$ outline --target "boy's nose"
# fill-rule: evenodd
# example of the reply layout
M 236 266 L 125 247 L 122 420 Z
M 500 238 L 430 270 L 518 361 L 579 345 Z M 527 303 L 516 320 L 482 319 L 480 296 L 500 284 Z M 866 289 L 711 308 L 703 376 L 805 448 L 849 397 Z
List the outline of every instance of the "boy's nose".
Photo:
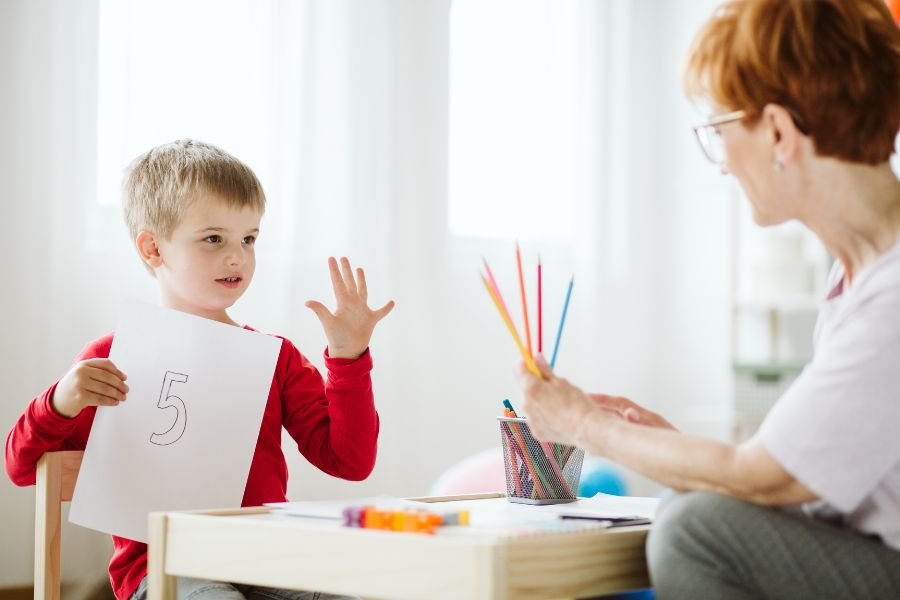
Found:
M 242 247 L 237 249 L 233 250 L 226 255 L 226 264 L 231 267 L 238 266 L 244 263 L 245 259 L 244 253 Z

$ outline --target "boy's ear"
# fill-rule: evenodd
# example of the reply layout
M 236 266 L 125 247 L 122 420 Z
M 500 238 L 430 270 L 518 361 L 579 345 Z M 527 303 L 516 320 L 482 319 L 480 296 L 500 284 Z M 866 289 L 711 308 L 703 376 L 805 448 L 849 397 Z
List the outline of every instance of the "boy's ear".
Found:
M 135 238 L 135 244 L 141 258 L 147 265 L 154 269 L 160 267 L 163 262 L 160 253 L 156 235 L 146 230 L 141 230 Z

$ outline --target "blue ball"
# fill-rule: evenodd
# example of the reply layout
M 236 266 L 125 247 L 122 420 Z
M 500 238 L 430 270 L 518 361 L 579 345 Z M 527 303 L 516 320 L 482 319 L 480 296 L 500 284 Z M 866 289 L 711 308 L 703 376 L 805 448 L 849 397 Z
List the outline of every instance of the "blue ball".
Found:
M 628 488 L 622 473 L 614 466 L 607 462 L 586 462 L 583 468 L 577 494 L 581 497 L 591 497 L 598 493 L 622 496 L 628 495 Z

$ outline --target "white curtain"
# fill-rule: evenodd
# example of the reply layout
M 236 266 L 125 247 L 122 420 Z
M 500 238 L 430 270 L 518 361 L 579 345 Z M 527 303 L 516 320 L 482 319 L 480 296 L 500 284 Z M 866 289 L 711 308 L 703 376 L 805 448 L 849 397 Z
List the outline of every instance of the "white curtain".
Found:
M 488 257 L 516 313 L 513 239 L 453 234 L 448 226 L 451 71 L 454 9 L 477 13 L 479 0 L 338 0 L 212 2 L 0 1 L 0 126 L 0 168 L 4 185 L 0 212 L 9 243 L 1 302 L 4 326 L 2 424 L 7 431 L 30 398 L 63 373 L 84 342 L 114 329 L 118 307 L 127 298 L 155 300 L 155 286 L 138 263 L 120 219 L 115 196 L 120 171 L 132 157 L 154 144 L 191 136 L 221 145 L 254 167 L 270 197 L 259 246 L 257 279 L 233 312 L 238 320 L 288 336 L 320 367 L 325 338 L 305 299 L 332 301 L 325 262 L 328 255 L 346 255 L 368 270 L 372 303 L 397 299 L 397 310 L 378 326 L 373 342 L 376 400 L 382 419 L 379 462 L 366 483 L 343 483 L 316 472 L 285 441 L 291 469 L 290 496 L 299 499 L 373 494 L 422 495 L 441 472 L 461 458 L 497 444 L 500 399 L 517 400 L 516 351 L 477 278 L 482 256 Z M 571 0 L 576 68 L 572 112 L 574 152 L 570 235 L 546 239 L 524 237 L 521 244 L 531 266 L 539 252 L 545 264 L 545 344 L 552 340 L 567 279 L 574 271 L 576 280 L 557 371 L 593 391 L 625 394 L 665 413 L 685 429 L 722 435 L 729 407 L 729 235 L 733 187 L 695 149 L 689 126 L 701 116 L 682 97 L 678 74 L 690 37 L 715 3 L 710 0 L 674 3 L 645 0 Z M 16 490 L 4 479 L 0 486 L 5 532 L 19 550 L 30 544 L 31 491 Z M 0 556 L 0 584 L 30 580 L 27 551 Z M 496 23 L 497 44 L 502 44 L 510 23 Z M 637 492 L 655 489 L 638 480 Z

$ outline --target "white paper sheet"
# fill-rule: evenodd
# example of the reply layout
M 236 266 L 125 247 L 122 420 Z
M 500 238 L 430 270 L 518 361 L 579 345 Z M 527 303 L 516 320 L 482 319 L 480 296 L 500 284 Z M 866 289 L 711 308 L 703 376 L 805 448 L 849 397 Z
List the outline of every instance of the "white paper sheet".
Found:
M 140 303 L 126 304 L 114 336 L 110 359 L 127 375 L 128 399 L 117 407 L 101 407 L 97 410 L 74 493 L 69 518 L 73 523 L 122 537 L 146 542 L 148 512 L 240 506 L 281 346 L 281 339 L 168 309 Z
M 558 515 L 571 515 L 596 518 L 611 517 L 627 517 L 634 516 L 654 519 L 660 498 L 652 497 L 641 497 L 619 496 L 598 493 L 594 496 L 589 498 L 582 498 L 572 503 L 553 505 L 551 510 Z
M 447 503 L 457 510 L 466 509 L 471 511 L 470 523 L 474 526 L 501 526 L 521 525 L 555 521 L 563 515 L 575 515 L 580 517 L 597 519 L 621 517 L 642 517 L 653 519 L 660 499 L 652 497 L 640 497 L 618 496 L 599 493 L 591 498 L 581 498 L 573 502 L 549 505 L 530 505 L 511 502 L 507 498 L 485 499 Z

